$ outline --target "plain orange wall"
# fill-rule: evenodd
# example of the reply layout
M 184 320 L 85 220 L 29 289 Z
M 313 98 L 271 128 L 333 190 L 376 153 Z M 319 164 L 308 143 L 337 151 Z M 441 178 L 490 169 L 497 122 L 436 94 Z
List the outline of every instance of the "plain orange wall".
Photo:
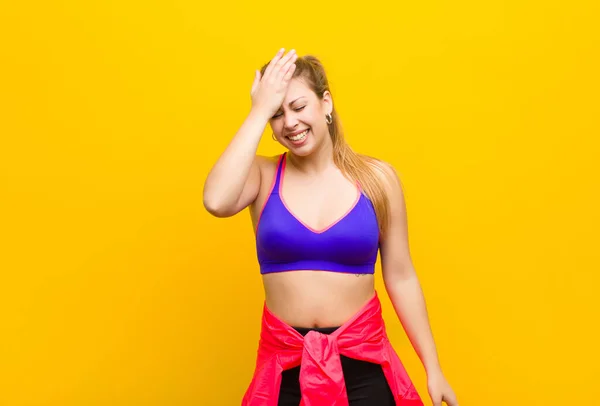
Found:
M 0 6 L 0 277 L 0 404 L 8 406 L 169 406 L 238 404 L 252 373 L 263 297 L 248 212 L 229 219 L 213 219 L 202 208 L 202 185 L 210 167 L 234 134 L 250 107 L 249 93 L 254 73 L 280 46 L 319 56 L 326 65 L 349 142 L 356 150 L 390 161 L 400 173 L 406 193 L 413 258 L 424 289 L 443 368 L 463 406 L 589 405 L 597 400 L 599 248 L 599 95 L 600 16 L 598 2 L 498 1 L 374 2 L 354 8 L 343 2 L 219 2 L 208 5 L 191 1 L 157 2 L 123 0 L 117 1 L 3 2 Z M 425 373 L 392 310 L 388 297 L 382 294 L 389 335 L 423 397 L 428 402 Z M 267 155 L 283 152 L 266 130 L 259 152 Z

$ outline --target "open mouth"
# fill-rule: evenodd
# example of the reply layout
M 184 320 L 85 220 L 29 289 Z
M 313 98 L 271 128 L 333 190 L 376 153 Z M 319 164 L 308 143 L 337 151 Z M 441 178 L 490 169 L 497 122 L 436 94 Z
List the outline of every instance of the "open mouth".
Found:
M 287 136 L 288 139 L 295 143 L 300 142 L 301 142 L 306 138 L 308 134 L 310 129 L 307 129 L 302 132 L 293 136 Z

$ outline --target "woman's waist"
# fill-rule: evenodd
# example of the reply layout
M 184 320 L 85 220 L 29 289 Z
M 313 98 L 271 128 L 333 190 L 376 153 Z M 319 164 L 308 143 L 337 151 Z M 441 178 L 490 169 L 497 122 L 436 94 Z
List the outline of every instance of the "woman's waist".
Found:
M 336 327 L 341 325 L 351 317 L 374 296 L 374 274 L 343 274 L 323 271 L 305 270 L 275 273 L 263 276 L 266 306 L 277 317 L 291 326 L 308 328 L 321 327 Z

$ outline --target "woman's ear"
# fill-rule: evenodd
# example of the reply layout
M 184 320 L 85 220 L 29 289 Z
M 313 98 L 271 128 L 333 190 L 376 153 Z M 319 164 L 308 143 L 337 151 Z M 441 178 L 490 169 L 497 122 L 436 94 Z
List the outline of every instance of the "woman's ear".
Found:
M 324 109 L 325 114 L 332 114 L 333 110 L 333 102 L 332 97 L 329 91 L 325 91 L 323 95 L 322 101 Z

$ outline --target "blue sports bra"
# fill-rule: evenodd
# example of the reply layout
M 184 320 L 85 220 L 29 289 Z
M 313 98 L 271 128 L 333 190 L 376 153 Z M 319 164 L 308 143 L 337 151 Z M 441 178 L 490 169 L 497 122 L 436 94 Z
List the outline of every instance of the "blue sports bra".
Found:
M 379 248 L 379 228 L 373 204 L 359 187 L 357 199 L 351 208 L 340 218 L 322 230 L 313 229 L 294 216 L 281 197 L 281 192 L 286 163 L 285 152 L 278 159 L 276 174 L 272 182 L 270 192 L 257 220 L 256 239 L 256 249 L 261 274 L 297 270 L 315 270 L 359 274 L 373 274 Z

